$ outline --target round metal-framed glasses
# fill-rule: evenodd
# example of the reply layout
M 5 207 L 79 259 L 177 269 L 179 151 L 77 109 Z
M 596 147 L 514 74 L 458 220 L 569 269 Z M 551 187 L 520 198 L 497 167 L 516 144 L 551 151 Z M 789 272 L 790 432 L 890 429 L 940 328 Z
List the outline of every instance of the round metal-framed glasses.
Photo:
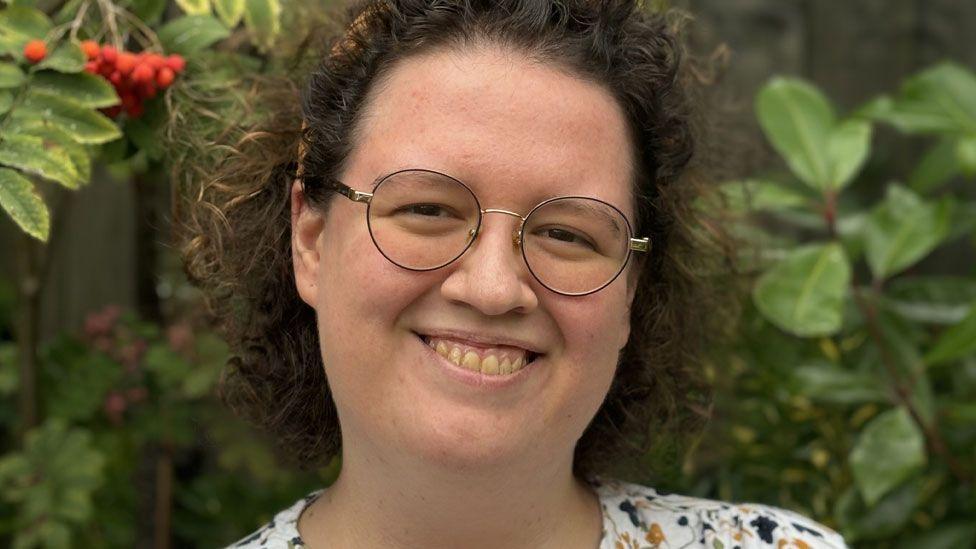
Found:
M 596 198 L 579 196 L 563 196 L 546 199 L 523 216 L 513 211 L 491 208 L 484 209 L 471 189 L 455 177 L 428 169 L 405 169 L 384 176 L 378 180 L 371 193 L 358 191 L 338 181 L 333 181 L 327 186 L 350 200 L 367 204 L 367 223 L 371 238 L 382 255 L 399 267 L 414 271 L 429 271 L 447 266 L 462 256 L 472 245 L 480 232 L 484 215 L 491 213 L 510 215 L 521 221 L 512 238 L 513 245 L 519 248 L 528 270 L 541 285 L 553 292 L 568 296 L 583 296 L 599 291 L 614 281 L 625 268 L 632 252 L 645 253 L 650 249 L 649 238 L 634 238 L 628 218 L 615 206 Z

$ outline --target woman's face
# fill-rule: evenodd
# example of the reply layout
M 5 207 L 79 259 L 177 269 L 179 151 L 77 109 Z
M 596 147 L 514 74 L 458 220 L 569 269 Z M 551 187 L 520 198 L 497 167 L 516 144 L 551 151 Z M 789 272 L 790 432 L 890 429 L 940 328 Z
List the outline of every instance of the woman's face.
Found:
M 558 295 L 540 285 L 528 271 L 512 238 L 520 220 L 507 215 L 486 214 L 476 242 L 455 263 L 431 272 L 408 271 L 391 263 L 373 246 L 366 222 L 366 207 L 337 196 L 325 215 L 303 206 L 297 185 L 293 191 L 293 240 L 297 285 L 303 300 L 316 309 L 323 362 L 339 415 L 346 458 L 354 451 L 380 459 L 391 453 L 458 470 L 491 469 L 571 460 L 573 448 L 606 395 L 629 332 L 630 268 L 603 290 L 580 298 Z M 543 199 L 564 195 L 594 196 L 620 208 L 633 224 L 631 147 L 620 107 L 604 88 L 509 52 L 486 48 L 463 52 L 438 52 L 400 62 L 375 89 L 341 180 L 356 190 L 368 192 L 379 176 L 407 168 L 425 168 L 449 174 L 469 185 L 484 208 L 499 208 L 525 214 Z M 538 356 L 514 374 L 483 377 L 463 368 L 469 351 L 480 360 L 493 355 L 500 363 Z M 449 361 L 452 348 L 459 348 L 462 366 Z M 443 343 L 449 358 L 441 357 L 430 344 Z

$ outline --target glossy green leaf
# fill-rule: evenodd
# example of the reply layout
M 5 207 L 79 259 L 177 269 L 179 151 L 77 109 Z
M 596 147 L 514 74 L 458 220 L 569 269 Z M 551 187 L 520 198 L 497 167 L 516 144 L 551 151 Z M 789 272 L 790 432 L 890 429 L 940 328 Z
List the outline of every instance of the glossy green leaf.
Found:
M 40 176 L 72 189 L 78 188 L 82 182 L 67 151 L 55 142 L 46 140 L 40 137 L 24 135 L 8 135 L 0 144 L 0 164 L 16 168 L 24 172 Z
M 970 70 L 960 65 L 946 62 L 925 70 L 909 79 L 904 85 L 887 110 L 879 113 L 879 117 L 907 133 L 976 133 L 976 75 Z
M 189 55 L 204 49 L 215 43 L 228 37 L 231 32 L 216 19 L 208 15 L 198 15 L 196 16 L 187 16 L 170 21 L 159 30 L 158 36 L 167 52 Z
M 250 31 L 253 43 L 262 51 L 266 51 L 270 48 L 280 31 L 280 19 L 281 7 L 278 0 L 245 0 L 244 19 L 246 28 Z
M 798 178 L 817 189 L 827 189 L 831 176 L 827 147 L 828 139 L 834 126 L 835 116 L 828 101 L 819 90 L 807 83 L 796 79 L 778 77 L 773 79 L 759 92 L 756 105 L 758 118 L 767 138 L 787 163 Z
M 175 3 L 188 15 L 209 15 L 211 12 L 210 0 L 175 0 Z
M 238 25 L 244 14 L 245 0 L 213 0 L 214 8 L 219 18 L 228 28 L 232 28 Z
M 839 124 L 832 129 L 827 140 L 827 156 L 830 167 L 829 186 L 834 189 L 841 188 L 850 183 L 863 166 L 869 155 L 872 131 L 871 125 L 867 122 L 860 120 L 847 120 Z
M 167 0 L 132 0 L 130 9 L 138 17 L 147 24 L 154 25 L 160 20 L 165 10 L 167 4 Z
M 803 207 L 811 200 L 804 194 L 792 188 L 770 181 L 754 179 L 747 180 L 724 183 L 721 187 L 721 191 L 727 202 L 729 208 L 735 211 L 778 209 Z
M 829 363 L 816 363 L 801 366 L 793 372 L 793 380 L 797 392 L 816 401 L 841 404 L 848 404 L 870 402 L 886 402 L 886 396 L 877 377 L 866 373 L 851 371 Z
M 82 71 L 86 62 L 86 58 L 79 45 L 70 41 L 63 41 L 42 61 L 37 65 L 38 69 L 47 69 L 63 73 L 77 73 Z
M 23 59 L 22 50 L 27 41 L 34 39 L 43 39 L 50 30 L 52 26 L 51 22 L 45 14 L 37 9 L 20 6 L 10 6 L 0 12 L 0 53 L 7 53 L 18 59 Z
M 955 153 L 956 159 L 963 173 L 968 177 L 976 177 L 976 134 L 961 137 L 958 141 L 955 148 Z
M 829 335 L 838 331 L 842 325 L 844 302 L 850 281 L 851 273 L 849 262 L 840 245 L 833 243 L 800 247 L 760 277 L 753 292 L 753 299 L 759 311 L 768 319 L 783 330 L 802 337 Z
M 67 74 L 52 72 L 43 72 L 35 75 L 32 81 L 32 85 L 35 89 L 68 98 L 72 101 L 86 107 L 95 108 L 108 107 L 119 103 L 119 98 L 113 86 L 103 78 L 84 72 L 72 74 Z
M 976 302 L 970 308 L 969 314 L 959 323 L 946 330 L 939 338 L 925 358 L 925 362 L 932 365 L 954 360 L 969 355 L 976 354 Z
M 835 516 L 840 525 L 846 542 L 884 539 L 900 531 L 908 522 L 919 502 L 922 483 L 920 479 L 915 479 L 896 488 L 872 506 L 867 506 L 856 489 L 852 487 L 843 493 L 836 503 Z
M 41 198 L 36 194 L 33 183 L 15 171 L 7 168 L 0 168 L 0 205 L 23 231 L 42 242 L 48 239 L 50 226 L 48 209 Z
M 19 86 L 25 81 L 26 77 L 22 70 L 17 65 L 10 63 L 0 62 L 0 88 L 15 88 Z
M 940 244 L 949 233 L 949 222 L 951 218 L 951 203 L 947 201 L 936 203 L 923 202 L 914 192 L 897 185 L 890 185 L 883 202 L 873 211 L 865 228 L 865 241 L 867 260 L 874 276 L 879 279 L 887 278 L 902 271 L 923 258 Z
M 935 190 L 959 173 L 960 169 L 956 151 L 957 144 L 955 139 L 942 139 L 929 149 L 915 167 L 908 179 L 908 185 L 915 191 L 923 194 Z
M 80 143 L 89 144 L 98 144 L 107 142 L 121 137 L 121 132 L 114 122 L 100 113 L 57 95 L 33 89 L 21 106 L 14 111 L 12 119 L 27 122 L 42 119 L 58 125 L 74 139 Z
M 968 315 L 973 308 L 970 303 L 976 302 L 976 280 L 962 277 L 946 276 L 917 276 L 893 279 L 888 286 L 886 293 L 886 306 L 901 317 L 914 322 L 937 324 L 956 324 Z
M 871 420 L 863 429 L 849 457 L 849 461 L 855 482 L 862 497 L 868 506 L 872 506 L 893 489 L 903 483 L 918 472 L 927 462 L 923 435 L 907 411 L 902 408 L 896 408 L 884 412 Z

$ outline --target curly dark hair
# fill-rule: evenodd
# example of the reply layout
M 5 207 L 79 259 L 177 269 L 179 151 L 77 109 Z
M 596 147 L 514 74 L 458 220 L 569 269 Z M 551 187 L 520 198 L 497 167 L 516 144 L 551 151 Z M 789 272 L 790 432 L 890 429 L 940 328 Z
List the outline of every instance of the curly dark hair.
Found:
M 331 27 L 316 29 L 326 35 L 315 47 L 301 49 L 295 65 L 280 78 L 257 83 L 253 110 L 260 115 L 225 151 L 218 164 L 182 173 L 194 186 L 185 193 L 177 218 L 183 229 L 182 252 L 189 279 L 202 288 L 234 352 L 221 383 L 222 396 L 233 409 L 271 432 L 301 465 L 317 465 L 340 454 L 340 428 L 318 345 L 315 311 L 298 297 L 291 259 L 289 187 L 298 169 L 325 181 L 337 177 L 356 142 L 357 125 L 377 83 L 399 60 L 429 52 L 485 45 L 506 48 L 604 86 L 621 105 L 629 125 L 638 163 L 634 192 L 637 215 L 636 233 L 651 236 L 652 254 L 638 264 L 639 276 L 631 313 L 631 331 L 607 397 L 575 447 L 574 474 L 581 477 L 604 474 L 668 434 L 694 432 L 703 425 L 711 397 L 702 368 L 705 347 L 729 317 L 715 283 L 728 252 L 720 227 L 697 206 L 710 186 L 692 163 L 698 141 L 689 78 L 673 18 L 667 13 L 652 13 L 635 0 L 368 0 L 355 2 Z M 323 210 L 335 194 L 306 181 L 307 200 Z

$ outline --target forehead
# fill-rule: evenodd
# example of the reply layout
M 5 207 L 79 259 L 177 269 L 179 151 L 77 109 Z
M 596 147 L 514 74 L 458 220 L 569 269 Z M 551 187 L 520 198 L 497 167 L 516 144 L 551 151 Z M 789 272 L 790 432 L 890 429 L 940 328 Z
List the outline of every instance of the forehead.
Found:
M 405 168 L 426 168 L 441 171 L 462 179 L 491 207 L 522 207 L 556 195 L 595 196 L 616 205 L 631 215 L 632 152 L 625 119 L 617 102 L 605 88 L 554 67 L 534 62 L 520 54 L 487 47 L 462 51 L 440 51 L 400 61 L 373 90 L 359 127 L 344 177 L 357 188 L 386 173 Z

